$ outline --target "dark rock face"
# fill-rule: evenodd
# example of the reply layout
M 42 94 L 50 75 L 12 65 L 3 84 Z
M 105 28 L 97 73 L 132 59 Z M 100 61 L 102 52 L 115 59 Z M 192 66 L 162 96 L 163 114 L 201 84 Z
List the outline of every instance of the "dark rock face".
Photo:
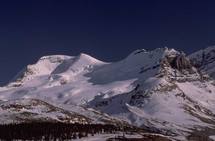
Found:
M 162 60 L 161 65 L 164 66 L 171 67 L 171 68 L 179 70 L 179 71 L 184 70 L 188 70 L 192 69 L 192 66 L 190 60 L 186 57 L 184 53 L 181 53 L 175 56 L 167 56 Z
M 192 67 L 191 63 L 190 63 L 189 59 L 186 58 L 184 54 L 181 54 L 177 56 L 170 62 L 169 62 L 172 68 L 180 70 L 187 69 L 191 69 Z

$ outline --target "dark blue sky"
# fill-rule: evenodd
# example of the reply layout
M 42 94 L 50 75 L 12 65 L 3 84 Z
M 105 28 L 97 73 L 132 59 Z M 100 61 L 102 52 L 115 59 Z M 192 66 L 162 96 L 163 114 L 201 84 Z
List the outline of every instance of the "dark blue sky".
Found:
M 215 1 L 211 0 L 204 0 L 200 1 L 196 0 L 170 0 L 168 1 L 162 0 L 75 0 L 6 0 L 0 2 L 0 67 L 1 65 L 0 82 L 1 85 L 9 80 L 21 69 L 28 64 L 34 62 L 43 55 L 56 54 L 78 55 L 81 51 L 87 53 L 99 59 L 107 61 L 115 61 L 125 57 L 132 51 L 141 48 L 148 49 L 152 49 L 166 46 L 184 51 L 188 53 L 210 45 L 215 45 Z

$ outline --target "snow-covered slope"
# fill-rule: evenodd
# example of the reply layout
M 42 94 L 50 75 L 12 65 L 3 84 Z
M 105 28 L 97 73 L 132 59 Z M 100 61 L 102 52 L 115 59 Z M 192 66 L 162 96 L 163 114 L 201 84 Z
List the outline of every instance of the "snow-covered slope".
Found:
M 66 60 L 70 59 L 73 57 L 62 55 L 53 55 L 51 56 L 45 56 L 40 58 L 35 64 L 29 65 L 21 71 L 15 77 L 9 85 L 12 86 L 19 86 L 37 77 L 42 77 L 40 76 L 48 75 L 53 71 L 54 71 L 57 66 Z
M 163 48 L 159 48 L 151 51 L 141 50 L 137 50 L 133 52 L 127 57 L 121 61 L 110 63 L 103 62 L 85 54 L 81 54 L 78 56 L 52 56 L 42 57 L 36 64 L 32 65 L 25 70 L 13 81 L 8 85 L 0 89 L 0 100 L 4 101 L 18 99 L 30 99 L 34 98 L 53 103 L 67 110 L 71 108 L 73 112 L 81 113 L 92 119 L 99 119 L 112 121 L 110 116 L 97 113 L 94 109 L 118 118 L 125 120 L 134 125 L 171 134 L 171 133 L 182 134 L 196 130 L 204 129 L 206 127 L 213 129 L 215 110 L 215 89 L 214 82 L 194 67 L 190 61 L 183 52 L 179 52 L 173 49 Z M 94 108 L 87 110 L 83 107 Z
M 194 65 L 202 71 L 202 73 L 204 73 L 208 74 L 212 77 L 215 78 L 215 46 L 211 46 L 211 47 L 206 48 L 191 54 L 190 56 L 189 54 L 189 57 L 192 61 Z

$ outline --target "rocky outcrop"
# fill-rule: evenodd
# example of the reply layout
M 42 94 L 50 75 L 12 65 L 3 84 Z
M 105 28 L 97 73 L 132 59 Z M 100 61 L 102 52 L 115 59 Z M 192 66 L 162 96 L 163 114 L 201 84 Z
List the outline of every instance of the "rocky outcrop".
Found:
M 161 66 L 166 67 L 171 67 L 171 68 L 179 70 L 179 71 L 187 69 L 188 70 L 192 69 L 192 66 L 190 60 L 186 57 L 184 53 L 179 53 L 181 54 L 178 54 L 174 56 L 166 56 L 161 62 Z
M 171 67 L 172 67 L 179 70 L 187 69 L 191 69 L 192 67 L 191 63 L 190 63 L 189 59 L 186 58 L 184 54 L 180 54 L 179 56 L 176 56 L 172 62 L 170 62 Z

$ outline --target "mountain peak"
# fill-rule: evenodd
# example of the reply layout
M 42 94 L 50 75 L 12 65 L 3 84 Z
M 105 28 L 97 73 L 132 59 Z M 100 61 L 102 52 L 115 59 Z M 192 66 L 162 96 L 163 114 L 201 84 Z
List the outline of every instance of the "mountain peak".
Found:
M 72 58 L 72 57 L 64 55 L 50 55 L 48 56 L 44 56 L 39 59 L 35 64 L 32 64 L 28 65 L 22 70 L 14 77 L 9 85 L 10 86 L 19 86 L 24 82 L 26 82 L 33 79 L 38 76 L 47 75 L 51 74 L 52 71 L 60 64 L 65 60 Z
M 84 53 L 80 53 L 77 57 L 77 60 L 82 61 L 82 60 L 87 62 L 96 63 L 94 64 L 99 63 L 105 63 L 89 55 Z

